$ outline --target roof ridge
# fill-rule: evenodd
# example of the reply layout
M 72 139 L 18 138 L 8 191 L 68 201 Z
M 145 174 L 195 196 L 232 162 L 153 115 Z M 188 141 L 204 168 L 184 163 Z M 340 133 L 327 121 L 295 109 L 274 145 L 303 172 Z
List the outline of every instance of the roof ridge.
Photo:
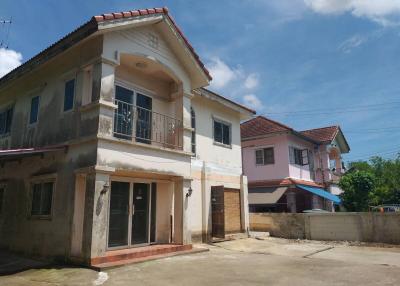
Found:
M 257 119 L 258 118 L 262 118 L 260 119 L 266 120 L 273 123 L 290 130 L 294 130 L 294 129 L 284 124 L 268 118 L 264 116 L 260 115 L 257 116 L 247 121 L 242 123 L 242 125 L 246 124 L 252 121 Z
M 334 127 L 336 128 L 340 128 L 340 125 L 331 125 L 329 126 L 321 127 L 309 129 L 307 129 L 299 131 L 297 132 L 305 132 L 314 130 L 318 130 L 330 128 Z

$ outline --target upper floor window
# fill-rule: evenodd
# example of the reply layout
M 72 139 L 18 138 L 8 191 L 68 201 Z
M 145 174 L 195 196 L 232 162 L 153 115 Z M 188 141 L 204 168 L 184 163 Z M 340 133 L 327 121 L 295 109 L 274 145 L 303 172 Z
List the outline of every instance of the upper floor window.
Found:
M 191 144 L 191 149 L 192 153 L 196 154 L 196 130 L 195 132 L 196 126 L 196 121 L 195 112 L 193 108 L 191 106 L 191 127 L 193 130 L 192 129 Z
M 13 107 L 11 107 L 7 109 L 0 112 L 0 135 L 4 135 L 10 133 L 11 129 L 12 120 L 13 114 Z
M 65 83 L 64 98 L 64 111 L 68 111 L 73 109 L 74 103 L 75 85 L 75 79 L 71 79 L 73 80 L 70 80 Z
M 214 119 L 213 123 L 214 129 L 214 142 L 219 143 L 225 145 L 230 145 L 231 143 L 231 125 L 221 121 Z
M 50 180 L 48 181 L 43 181 L 32 184 L 32 200 L 31 215 L 47 216 L 51 215 L 53 197 L 54 181 Z
M 290 146 L 289 149 L 289 155 L 290 163 L 293 164 L 302 166 L 307 165 L 309 165 L 309 154 L 308 149 L 300 149 Z
M 38 118 L 39 109 L 39 105 L 40 97 L 38 96 L 36 96 L 31 99 L 31 106 L 30 111 L 29 124 L 32 124 L 37 122 Z
M 274 164 L 274 148 L 272 147 L 267 148 L 259 149 L 255 151 L 256 159 L 256 165 L 261 165 Z

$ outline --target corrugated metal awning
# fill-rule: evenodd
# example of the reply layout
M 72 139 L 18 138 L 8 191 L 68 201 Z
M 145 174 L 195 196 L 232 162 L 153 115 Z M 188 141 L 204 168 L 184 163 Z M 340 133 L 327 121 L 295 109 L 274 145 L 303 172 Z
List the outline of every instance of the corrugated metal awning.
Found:
M 289 187 L 259 187 L 257 188 L 253 188 L 249 189 L 248 194 L 248 198 L 249 204 L 276 204 L 288 188 Z
M 307 191 L 324 198 L 329 200 L 337 204 L 339 204 L 341 203 L 341 199 L 337 196 L 332 194 L 321 188 L 308 186 L 304 185 L 297 185 L 295 186 L 303 190 Z

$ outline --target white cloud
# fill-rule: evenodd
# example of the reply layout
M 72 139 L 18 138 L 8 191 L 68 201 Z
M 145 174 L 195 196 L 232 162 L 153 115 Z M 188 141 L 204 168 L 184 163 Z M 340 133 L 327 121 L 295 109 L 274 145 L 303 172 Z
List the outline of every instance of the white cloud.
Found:
M 2 77 L 12 70 L 22 64 L 22 54 L 13 50 L 6 49 L 2 48 L 0 48 L 0 78 Z
M 226 87 L 229 83 L 238 78 L 238 77 L 241 73 L 239 68 L 235 69 L 236 68 L 231 68 L 219 58 L 217 57 L 212 57 L 210 62 L 207 66 L 210 72 L 213 79 L 211 83 L 211 87 L 213 87 L 217 89 L 220 89 Z
M 363 35 L 357 34 L 352 36 L 344 41 L 338 46 L 338 50 L 339 50 L 345 53 L 349 53 L 354 49 L 360 47 L 360 46 L 365 44 L 372 40 L 375 40 L 381 38 L 385 31 L 384 29 L 378 29 L 380 30 L 373 31 L 369 33 Z
M 244 86 L 248 89 L 253 89 L 257 87 L 258 87 L 259 81 L 259 74 L 255 73 L 250 73 L 246 78 L 244 82 Z
M 260 110 L 263 108 L 263 105 L 260 99 L 254 94 L 246 94 L 245 96 L 244 94 L 243 100 L 244 104 L 249 107 L 253 109 Z
M 237 101 L 243 102 L 247 106 L 254 109 L 260 110 L 264 107 L 261 101 L 255 94 L 249 94 L 250 89 L 253 93 L 260 83 L 260 75 L 255 72 L 245 72 L 243 68 L 239 65 L 235 67 L 230 66 L 218 57 L 211 57 L 207 66 L 213 78 L 210 84 L 210 89 L 217 91 L 222 95 Z
M 353 49 L 358 47 L 364 43 L 367 39 L 364 37 L 360 35 L 354 35 L 340 44 L 338 48 L 343 52 L 346 53 L 350 53 L 352 50 Z
M 304 0 L 305 4 L 315 12 L 322 14 L 342 14 L 348 12 L 352 13 L 355 17 L 364 17 L 374 21 L 384 26 L 395 25 L 399 24 L 400 8 L 400 0 Z

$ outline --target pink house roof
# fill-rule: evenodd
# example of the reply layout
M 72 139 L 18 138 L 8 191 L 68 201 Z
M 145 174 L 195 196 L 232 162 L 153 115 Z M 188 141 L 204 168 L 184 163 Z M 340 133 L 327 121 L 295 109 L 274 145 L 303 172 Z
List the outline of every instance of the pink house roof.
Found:
M 241 124 L 241 139 L 243 140 L 256 137 L 264 136 L 270 134 L 285 132 L 290 132 L 295 135 L 314 143 L 320 144 L 324 144 L 332 142 L 336 137 L 339 133 L 343 138 L 346 148 L 350 149 L 348 144 L 340 128 L 338 125 L 319 128 L 306 130 L 302 131 L 297 131 L 292 128 L 285 125 L 276 121 L 270 119 L 263 116 L 258 116 L 254 118 Z
M 293 129 L 285 125 L 275 121 L 267 118 L 263 116 L 258 116 L 241 124 L 241 135 L 242 139 L 267 135 L 273 133 L 285 132 L 290 131 L 294 131 Z
M 331 142 L 336 136 L 340 129 L 340 127 L 336 125 L 337 126 L 331 126 L 319 128 L 300 131 L 300 133 L 316 141 L 323 143 L 327 142 Z
M 162 8 L 157 8 L 143 9 L 121 12 L 109 13 L 96 16 L 93 16 L 90 20 L 47 48 L 7 74 L 0 79 L 0 85 L 9 80 L 16 78 L 40 65 L 54 57 L 85 38 L 98 31 L 98 24 L 102 22 L 113 21 L 121 19 L 126 19 L 151 16 L 156 14 L 163 15 L 168 18 L 177 32 L 208 79 L 211 80 L 212 78 L 210 74 L 190 43 L 169 13 L 168 8 L 164 7 Z

